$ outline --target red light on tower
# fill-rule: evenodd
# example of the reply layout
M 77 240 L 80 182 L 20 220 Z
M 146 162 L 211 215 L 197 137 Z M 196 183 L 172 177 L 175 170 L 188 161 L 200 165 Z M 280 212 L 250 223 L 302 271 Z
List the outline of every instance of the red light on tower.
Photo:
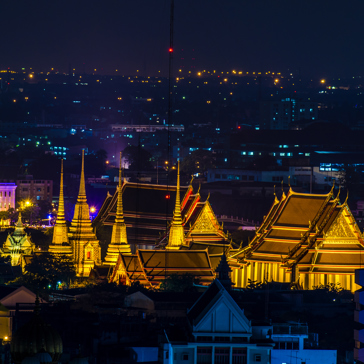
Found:
M 166 199 L 170 199 L 170 195 L 166 195 L 165 197 Z
M 172 53 L 173 52 L 173 48 L 169 48 L 169 52 Z

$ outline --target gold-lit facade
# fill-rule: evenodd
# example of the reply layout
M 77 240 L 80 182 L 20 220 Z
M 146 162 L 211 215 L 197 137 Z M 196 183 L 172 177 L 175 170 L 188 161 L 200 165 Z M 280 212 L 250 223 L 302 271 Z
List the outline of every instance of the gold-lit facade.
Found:
M 305 194 L 297 193 L 290 189 L 287 195 L 283 194 L 280 200 L 276 198 L 268 214 L 258 229 L 254 238 L 248 246 L 244 248 L 230 251 L 230 264 L 233 268 L 232 279 L 238 287 L 245 287 L 249 284 L 249 280 L 262 283 L 271 281 L 291 283 L 296 288 L 308 289 L 333 284 L 344 289 L 352 291 L 356 290 L 354 271 L 362 266 L 364 244 L 362 235 L 348 206 L 346 201 L 341 205 L 338 195 L 334 197 L 333 189 L 326 195 Z
M 122 157 L 120 153 L 119 179 L 118 190 L 117 210 L 116 213 L 115 221 L 112 228 L 112 234 L 111 241 L 109 245 L 107 250 L 107 254 L 105 258 L 105 264 L 114 265 L 117 263 L 118 257 L 120 253 L 128 255 L 132 254 L 131 253 L 131 248 L 129 244 L 128 245 L 126 226 L 123 212 L 122 187 L 121 164 Z
M 29 255 L 33 253 L 35 246 L 30 237 L 25 231 L 21 218 L 21 213 L 19 213 L 18 220 L 13 233 L 9 233 L 7 238 L 1 250 L 1 257 L 11 256 L 11 265 L 14 266 L 20 265 L 20 262 L 22 255 Z
M 84 166 L 84 151 L 82 151 L 82 165 L 80 183 L 79 192 L 76 205 L 75 206 L 74 216 L 70 226 L 68 235 L 72 250 L 72 255 L 76 270 L 76 275 L 79 277 L 88 277 L 92 268 L 96 265 L 101 265 L 101 250 L 98 239 L 97 239 L 92 227 L 91 222 L 89 208 L 87 202 L 85 185 Z
M 68 233 L 68 229 L 67 224 L 65 218 L 64 201 L 63 182 L 63 160 L 62 158 L 61 165 L 60 190 L 59 199 L 58 212 L 56 221 L 53 232 L 52 244 L 49 247 L 49 252 L 56 254 L 72 254 L 72 250 L 71 246 L 69 242 Z

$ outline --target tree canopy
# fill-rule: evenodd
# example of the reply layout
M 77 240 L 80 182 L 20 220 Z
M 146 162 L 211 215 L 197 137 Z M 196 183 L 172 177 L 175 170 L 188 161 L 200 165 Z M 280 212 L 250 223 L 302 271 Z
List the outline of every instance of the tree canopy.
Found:
M 47 253 L 43 253 L 41 254 L 34 254 L 30 263 L 25 266 L 25 273 L 13 281 L 9 282 L 9 284 L 19 284 L 38 289 L 50 288 L 55 289 L 60 282 L 69 285 L 70 281 L 75 278 L 76 274 L 73 262 L 69 257 L 62 255 Z
M 140 146 L 129 146 L 124 149 L 123 154 L 123 158 L 124 158 L 128 161 L 130 170 L 147 170 L 152 168 L 152 161 L 151 163 L 152 156 L 147 150 L 143 148 L 139 145 Z
M 214 168 L 215 159 L 214 155 L 211 151 L 199 149 L 194 151 L 183 159 L 181 163 L 181 171 L 189 175 L 196 174 L 202 174 L 206 173 L 209 168 Z

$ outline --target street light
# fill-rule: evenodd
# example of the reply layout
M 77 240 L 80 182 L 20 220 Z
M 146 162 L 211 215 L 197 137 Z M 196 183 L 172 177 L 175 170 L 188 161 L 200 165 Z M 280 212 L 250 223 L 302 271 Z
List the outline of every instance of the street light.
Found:
M 90 207 L 91 218 L 91 222 L 93 220 L 93 216 L 96 211 L 96 208 L 93 206 Z

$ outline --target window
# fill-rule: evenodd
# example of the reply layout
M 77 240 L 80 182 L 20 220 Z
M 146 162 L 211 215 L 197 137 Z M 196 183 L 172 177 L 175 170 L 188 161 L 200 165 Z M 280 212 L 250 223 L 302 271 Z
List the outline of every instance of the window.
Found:
M 36 200 L 38 201 L 41 200 L 41 196 L 36 196 Z
M 23 188 L 23 190 L 22 188 L 23 192 L 27 192 L 28 190 L 28 188 Z
M 222 178 L 219 176 L 221 175 L 216 173 L 215 176 L 215 178 Z
M 233 343 L 237 343 L 248 342 L 248 338 L 246 337 L 232 337 L 232 341 Z
M 87 253 L 87 259 L 91 259 L 91 253 L 89 250 Z
M 232 364 L 246 364 L 247 362 L 247 349 L 245 348 L 233 348 L 232 359 Z
M 210 336 L 199 336 L 195 339 L 199 342 L 212 342 L 212 337 Z
M 6 197 L 6 190 L 4 193 L 4 197 Z
M 222 174 L 222 179 L 227 179 L 227 175 L 226 174 Z
M 216 336 L 215 338 L 215 342 L 230 342 L 230 337 L 226 336 L 220 337 L 221 336 Z
M 210 347 L 197 347 L 197 364 L 207 364 L 212 362 L 212 348 Z
M 261 362 L 261 354 L 256 354 L 254 357 L 254 361 L 257 362 Z
M 10 190 L 8 195 L 10 196 L 8 197 L 11 197 L 11 193 Z
M 254 181 L 254 176 L 249 176 L 249 181 Z
M 41 192 L 41 188 L 37 188 L 37 192 Z
M 217 364 L 229 364 L 230 348 L 215 348 L 214 363 Z
M 183 355 L 182 353 L 182 360 L 184 360 L 184 361 L 189 359 L 189 355 L 184 353 Z
M 0 192 L 0 197 L 2 197 L 2 192 Z

